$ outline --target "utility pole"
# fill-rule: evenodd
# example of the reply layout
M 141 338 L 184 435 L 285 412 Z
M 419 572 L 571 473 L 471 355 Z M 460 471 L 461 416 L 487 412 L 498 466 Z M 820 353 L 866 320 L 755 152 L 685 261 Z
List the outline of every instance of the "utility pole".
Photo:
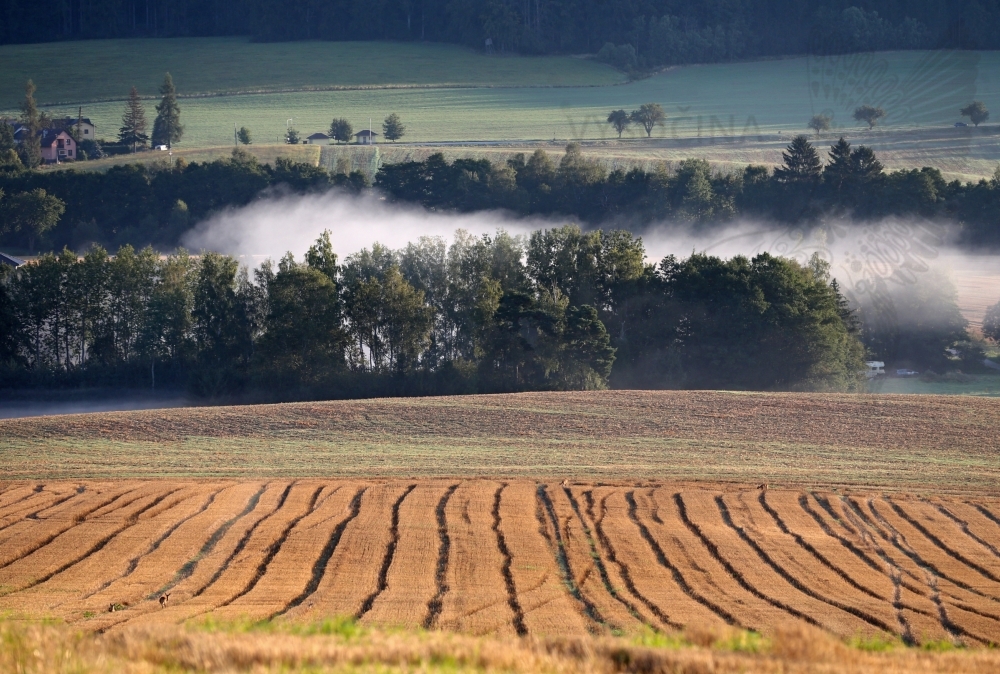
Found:
M 238 138 L 236 124 L 234 121 L 234 147 L 238 147 Z

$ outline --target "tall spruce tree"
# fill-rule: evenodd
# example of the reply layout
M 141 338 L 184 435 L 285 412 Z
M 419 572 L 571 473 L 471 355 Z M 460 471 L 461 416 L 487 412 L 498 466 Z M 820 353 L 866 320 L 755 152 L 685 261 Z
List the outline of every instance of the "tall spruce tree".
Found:
M 799 183 L 816 181 L 821 173 L 822 163 L 818 154 L 805 135 L 800 135 L 793 138 L 792 142 L 782 154 L 784 165 L 775 169 L 775 177 L 782 182 L 795 182 Z
M 163 83 L 160 88 L 161 102 L 156 106 L 157 116 L 154 122 L 152 137 L 154 145 L 165 145 L 170 149 L 173 143 L 181 141 L 184 129 L 180 121 L 180 109 L 177 101 L 176 90 L 169 71 L 165 76 Z
M 150 137 L 146 134 L 147 122 L 144 107 L 135 86 L 132 86 L 122 118 L 122 125 L 119 130 L 119 141 L 123 144 L 131 147 L 133 154 L 140 147 L 144 149 Z
M 25 85 L 25 98 L 21 106 L 20 122 L 25 126 L 19 147 L 18 154 L 22 163 L 29 168 L 36 168 L 41 162 L 40 134 L 43 124 L 43 119 L 38 109 L 34 96 L 36 88 L 30 78 Z
M 832 146 L 828 154 L 829 160 L 823 172 L 824 180 L 837 195 L 841 194 L 850 178 L 852 170 L 851 157 L 851 145 L 842 136 L 837 143 Z

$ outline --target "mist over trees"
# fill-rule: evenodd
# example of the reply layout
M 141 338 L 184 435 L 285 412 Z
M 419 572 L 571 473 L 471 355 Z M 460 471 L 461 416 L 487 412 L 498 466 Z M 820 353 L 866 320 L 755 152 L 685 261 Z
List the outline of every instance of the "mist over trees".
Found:
M 0 44 L 88 38 L 246 35 L 262 41 L 305 40 L 412 40 L 458 43 L 482 50 L 486 39 L 491 39 L 496 51 L 527 53 L 598 53 L 620 69 L 647 68 L 662 64 L 704 62 L 801 53 L 842 53 L 891 49 L 938 48 L 993 49 L 1000 47 L 1000 8 L 994 3 L 956 3 L 937 0 L 897 3 L 857 0 L 849 4 L 827 0 L 805 3 L 782 0 L 743 0 L 726 4 L 656 0 L 644 3 L 600 3 L 593 0 L 542 0 L 533 3 L 504 0 L 443 0 L 363 2 L 359 0 L 312 0 L 291 4 L 277 0 L 158 0 L 151 2 L 96 0 L 86 3 L 49 0 L 3 0 L 0 4 Z
M 478 237 L 459 231 L 452 244 L 426 236 L 397 251 L 375 244 L 340 261 L 325 232 L 299 261 L 290 254 L 249 271 L 233 258 L 209 252 L 195 258 L 182 251 L 168 256 L 124 246 L 113 256 L 94 246 L 81 258 L 66 249 L 16 269 L 0 267 L 0 367 L 5 387 L 79 385 L 181 386 L 200 396 L 248 395 L 259 399 L 536 390 L 589 390 L 609 387 L 852 390 L 859 386 L 863 352 L 857 324 L 821 259 L 805 265 L 764 254 L 727 260 L 701 255 L 646 264 L 642 240 L 623 230 L 584 232 L 574 225 L 514 237 L 504 232 Z
M 773 170 L 752 164 L 740 170 L 715 171 L 706 160 L 692 159 L 651 169 L 610 170 L 584 155 L 579 145 L 570 143 L 560 158 L 539 150 L 527 157 L 519 153 L 500 165 L 484 159 L 459 159 L 449 162 L 439 153 L 424 161 L 382 165 L 375 177 L 375 187 L 390 201 L 418 204 L 430 210 L 469 212 L 500 208 L 514 215 L 564 216 L 593 227 L 613 221 L 637 230 L 652 222 L 673 222 L 679 227 L 710 228 L 746 218 L 811 225 L 833 218 L 875 219 L 892 216 L 924 218 L 956 223 L 961 245 L 1000 245 L 1000 168 L 992 179 L 971 183 L 946 180 L 935 168 L 886 171 L 872 149 L 840 140 L 822 152 L 801 135 L 785 151 L 783 164 Z M 302 194 L 340 188 L 357 194 L 370 186 L 368 176 L 343 163 L 333 170 L 279 158 L 273 166 L 260 164 L 254 156 L 237 149 L 230 159 L 201 163 L 178 160 L 171 165 L 118 165 L 103 173 L 74 171 L 30 172 L 18 164 L 0 166 L 0 188 L 8 197 L 40 188 L 66 206 L 57 223 L 36 238 L 39 249 L 52 250 L 66 246 L 81 250 L 93 242 L 109 247 L 152 244 L 165 251 L 174 248 L 191 225 L 224 208 L 244 206 L 274 187 Z M 10 252 L 29 248 L 28 230 L 15 230 L 0 231 L 0 243 Z

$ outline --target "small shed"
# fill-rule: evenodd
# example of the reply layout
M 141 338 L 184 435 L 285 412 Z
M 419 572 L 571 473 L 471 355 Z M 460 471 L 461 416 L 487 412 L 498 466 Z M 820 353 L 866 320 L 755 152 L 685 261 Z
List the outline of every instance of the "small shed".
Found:
M 0 265 L 10 266 L 16 268 L 23 266 L 27 262 L 18 258 L 0 252 Z
M 379 134 L 370 130 L 366 129 L 354 134 L 357 143 L 363 145 L 370 145 L 375 144 L 376 138 Z
M 305 144 L 309 144 L 328 145 L 331 139 L 327 134 L 323 133 L 314 133 L 306 138 L 304 142 Z

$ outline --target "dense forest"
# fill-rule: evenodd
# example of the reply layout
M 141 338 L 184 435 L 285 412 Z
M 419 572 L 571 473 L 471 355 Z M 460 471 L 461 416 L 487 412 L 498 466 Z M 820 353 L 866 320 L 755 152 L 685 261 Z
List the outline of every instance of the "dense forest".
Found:
M 67 250 L 16 269 L 0 266 L 0 365 L 3 387 L 96 385 L 184 387 L 202 396 L 246 395 L 257 399 L 534 390 L 598 389 L 607 387 L 853 390 L 860 385 L 864 351 L 859 322 L 818 256 L 805 265 L 766 254 L 724 260 L 702 254 L 648 265 L 642 240 L 623 230 L 583 232 L 575 226 L 533 232 L 530 237 L 457 235 L 452 244 L 427 236 L 395 252 L 377 244 L 339 261 L 325 232 L 300 262 L 290 255 L 251 271 L 219 253 L 159 255 L 151 249 L 120 248 L 114 257 L 94 246 L 82 258 Z
M 784 165 L 774 169 L 753 165 L 737 171 L 717 172 L 704 160 L 693 159 L 651 170 L 609 170 L 582 155 L 578 146 L 571 143 L 561 157 L 554 158 L 540 149 L 530 156 L 517 155 L 502 165 L 470 158 L 449 162 L 438 153 L 425 161 L 383 165 L 375 176 L 375 187 L 389 200 L 418 204 L 432 211 L 471 211 L 501 209 L 520 216 L 540 215 L 567 217 L 589 227 L 613 225 L 641 232 L 647 224 L 670 222 L 679 228 L 694 227 L 704 230 L 747 218 L 812 226 L 838 219 L 872 220 L 889 216 L 913 217 L 956 224 L 960 244 L 980 249 L 1000 246 L 1000 168 L 992 179 L 973 183 L 947 182 L 936 168 L 886 171 L 870 149 L 841 141 L 821 152 L 804 137 L 797 137 L 784 154 Z M 336 188 L 356 193 L 368 190 L 368 177 L 360 172 L 348 174 L 279 158 L 274 166 L 259 163 L 254 156 L 236 149 L 230 159 L 209 162 L 114 166 L 105 172 L 25 171 L 11 150 L 0 150 L 0 245 L 12 251 L 57 250 L 65 246 L 81 251 L 93 242 L 111 248 L 126 244 L 172 250 L 195 223 L 227 207 L 238 207 L 277 192 L 320 192 Z M 33 217 L 32 204 L 57 201 L 58 217 Z
M 458 43 L 482 50 L 488 39 L 496 52 L 543 53 L 597 53 L 623 68 L 644 68 L 664 64 L 717 61 L 776 55 L 921 48 L 997 49 L 1000 45 L 1000 4 L 995 0 L 975 0 L 965 3 L 925 0 L 904 3 L 893 0 L 819 0 L 807 3 L 790 0 L 729 0 L 725 1 L 659 0 L 600 2 L 589 0 L 228 0 L 0 0 L 0 44 L 108 37 L 247 35 L 262 41 L 315 39 L 328 40 L 421 40 Z

